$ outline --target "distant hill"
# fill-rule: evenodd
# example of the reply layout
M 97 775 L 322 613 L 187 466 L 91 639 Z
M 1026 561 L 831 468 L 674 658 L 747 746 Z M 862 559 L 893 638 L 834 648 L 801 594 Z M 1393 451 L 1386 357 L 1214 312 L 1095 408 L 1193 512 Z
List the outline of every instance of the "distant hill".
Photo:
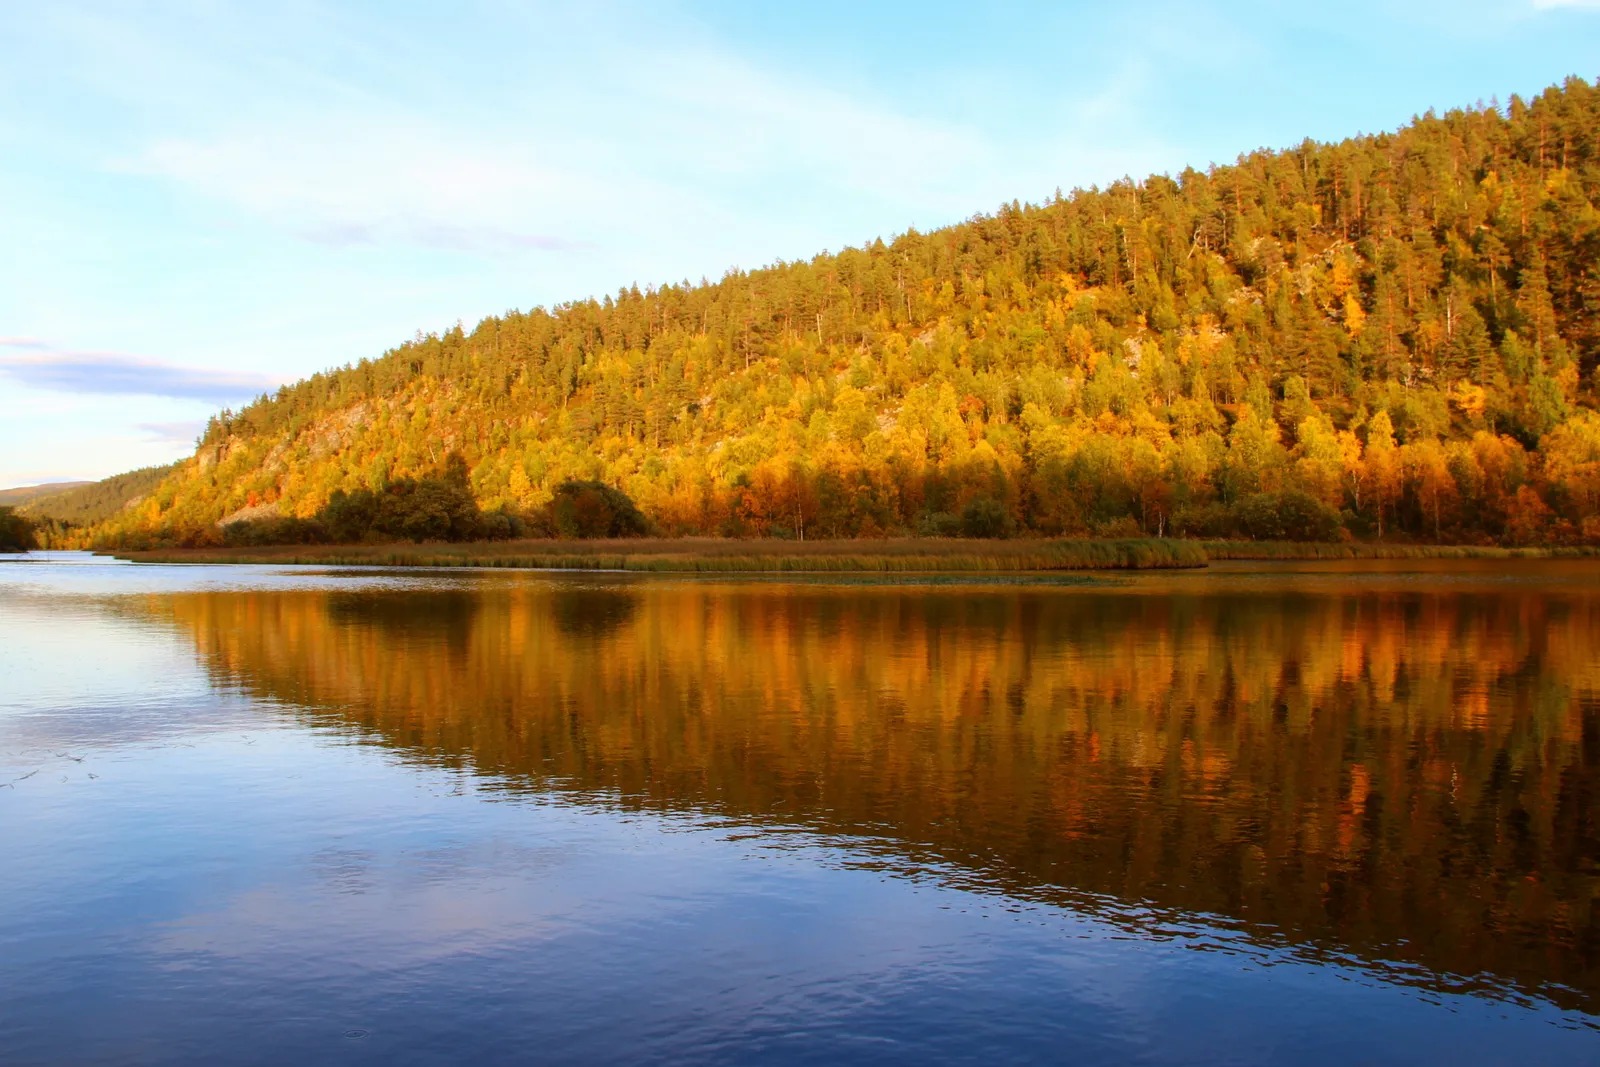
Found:
M 36 521 L 53 521 L 62 525 L 85 526 L 105 522 L 141 500 L 165 479 L 177 471 L 182 463 L 145 468 L 121 474 L 96 482 L 62 483 L 55 487 L 40 486 L 35 488 L 56 490 L 45 494 L 39 494 L 22 502 L 18 512 Z M 10 502 L 0 498 L 0 503 Z
M 27 486 L 0 490 L 0 506 L 18 507 L 38 499 L 93 484 L 87 481 L 70 481 Z
M 500 316 L 407 341 L 378 358 L 313 376 L 212 420 L 195 455 L 92 532 L 98 544 L 214 541 L 224 516 L 269 514 L 301 536 L 335 491 L 377 490 L 434 474 L 457 452 L 477 503 L 514 514 L 539 510 L 569 478 L 623 488 L 661 533 L 834 537 L 943 532 L 1346 536 L 1522 543 L 1600 540 L 1600 90 L 1575 77 L 1533 99 L 1422 115 L 1398 131 L 1246 154 L 1233 164 L 1115 183 L 801 261 Z

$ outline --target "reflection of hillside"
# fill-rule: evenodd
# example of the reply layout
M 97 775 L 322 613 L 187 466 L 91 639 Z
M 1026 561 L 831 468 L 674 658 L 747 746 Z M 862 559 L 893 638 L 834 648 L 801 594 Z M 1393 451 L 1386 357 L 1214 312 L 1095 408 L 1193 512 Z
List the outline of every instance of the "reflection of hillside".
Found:
M 460 593 L 222 593 L 175 596 L 163 603 L 222 680 L 371 728 L 399 748 L 469 761 L 476 769 L 548 788 L 613 791 L 641 803 L 884 835 L 909 851 L 982 868 L 986 880 L 1014 891 L 1080 890 L 1233 918 L 1265 933 L 1460 975 L 1481 973 L 1528 987 L 1569 986 L 1554 997 L 1593 1012 L 1600 1003 L 1600 718 L 1599 601 L 1497 593 L 1206 597 L 642 584 L 612 588 L 505 587 Z

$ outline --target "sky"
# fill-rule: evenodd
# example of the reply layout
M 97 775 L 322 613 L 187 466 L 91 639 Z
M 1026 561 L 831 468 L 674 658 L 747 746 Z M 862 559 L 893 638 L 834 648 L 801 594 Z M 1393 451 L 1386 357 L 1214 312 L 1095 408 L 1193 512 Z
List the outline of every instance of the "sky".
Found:
M 1600 76 L 1600 0 L 1461 0 L 1432 3 L 943 3 L 767 3 L 309 2 L 0 2 L 0 487 L 98 477 L 186 456 L 210 414 L 312 372 L 374 356 L 410 337 L 505 312 L 813 255 L 1113 180 L 1230 162 L 1243 152 L 1394 128 L 1423 112 L 1535 94 L 1568 76 Z

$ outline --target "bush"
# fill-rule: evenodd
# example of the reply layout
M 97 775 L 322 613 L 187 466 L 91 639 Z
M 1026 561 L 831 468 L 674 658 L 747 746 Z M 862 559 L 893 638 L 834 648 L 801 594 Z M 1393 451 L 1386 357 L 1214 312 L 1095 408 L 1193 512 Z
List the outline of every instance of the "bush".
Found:
M 948 512 L 924 512 L 918 519 L 916 531 L 919 537 L 956 537 L 962 534 L 962 525 L 960 517 Z
M 381 490 L 333 491 L 325 505 L 310 519 L 283 517 L 233 522 L 222 528 L 193 531 L 182 540 L 196 547 L 220 542 L 225 545 L 251 547 L 279 544 L 352 543 L 407 539 L 413 541 L 466 541 L 480 538 L 505 539 L 523 535 L 527 526 L 520 518 L 502 510 L 481 514 L 468 482 L 466 463 L 453 452 L 434 476 L 419 479 L 403 478 L 390 483 Z
M 1256 494 L 1240 502 L 1237 511 L 1241 532 L 1250 539 L 1313 542 L 1330 542 L 1338 540 L 1342 525 L 1336 510 L 1300 490 L 1274 494 Z
M 1218 504 L 1180 511 L 1174 518 L 1174 531 L 1183 536 L 1193 536 L 1211 539 L 1244 539 L 1261 541 L 1338 542 L 1343 536 L 1343 521 L 1337 511 L 1306 493 L 1293 490 L 1279 493 L 1261 493 L 1246 497 L 1230 507 Z
M 481 514 L 467 485 L 448 478 L 398 479 L 381 492 L 336 490 L 312 519 L 282 517 L 232 522 L 221 528 L 220 539 L 223 545 L 246 547 L 293 544 L 381 542 L 395 540 L 460 542 L 478 539 L 501 540 L 524 535 L 526 525 L 521 518 L 501 510 Z M 205 531 L 186 540 L 198 548 L 215 540 L 215 534 Z
M 379 533 L 416 542 L 470 540 L 476 534 L 479 514 L 476 502 L 466 484 L 449 479 L 427 478 L 419 480 L 406 479 L 390 484 L 381 495 L 373 527 Z
M 1121 516 L 1113 519 L 1093 524 L 1093 531 L 1096 537 L 1104 539 L 1142 539 L 1147 535 L 1137 521 L 1130 516 Z
M 1292 491 L 1280 495 L 1279 511 L 1288 539 L 1311 542 L 1336 542 L 1349 539 L 1340 512 L 1322 501 L 1304 492 Z
M 479 514 L 477 536 L 485 540 L 508 540 L 525 536 L 528 531 L 526 522 L 519 516 L 501 508 Z
M 250 547 L 284 544 L 312 544 L 325 543 L 330 539 L 321 522 L 291 517 L 282 517 L 251 521 L 244 520 L 228 524 L 221 529 L 223 545 Z
M 1227 539 L 1237 536 L 1235 519 L 1232 510 L 1219 502 L 1200 507 L 1179 509 L 1173 516 L 1172 527 L 1174 533 L 1182 537 L 1196 537 L 1210 539 Z
M 960 522 L 961 533 L 964 537 L 993 539 L 1008 537 L 1015 530 L 1014 520 L 1001 504 L 991 498 L 981 498 L 972 501 L 962 511 Z
M 567 538 L 609 538 L 641 536 L 649 532 L 649 523 L 626 493 L 597 481 L 567 480 L 555 488 L 554 498 L 548 508 L 550 524 L 559 536 Z
M 28 551 L 37 547 L 34 526 L 30 520 L 16 513 L 11 506 L 0 507 L 0 552 L 17 552 Z
M 376 494 L 368 490 L 359 490 L 350 494 L 342 490 L 335 490 L 317 516 L 327 532 L 330 539 L 337 543 L 352 543 L 360 541 L 373 529 L 377 519 L 379 502 Z
M 459 455 L 451 453 L 435 476 L 418 479 L 398 479 L 377 492 L 363 489 L 352 492 L 337 489 L 314 518 L 327 539 L 344 544 L 379 539 L 406 539 L 414 541 L 466 541 L 484 534 L 486 528 L 469 484 L 466 465 Z M 507 528 L 507 522 L 492 520 L 486 525 L 492 536 Z

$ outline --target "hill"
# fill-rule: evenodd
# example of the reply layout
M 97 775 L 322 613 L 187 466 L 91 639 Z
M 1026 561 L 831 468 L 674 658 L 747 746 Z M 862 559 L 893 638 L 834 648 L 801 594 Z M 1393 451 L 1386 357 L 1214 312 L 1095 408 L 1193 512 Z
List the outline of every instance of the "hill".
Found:
M 38 523 L 67 527 L 82 527 L 104 522 L 131 505 L 135 505 L 166 479 L 181 469 L 182 462 L 131 471 L 95 482 L 62 483 L 56 491 L 29 499 L 18 508 L 20 513 Z
M 1372 537 L 1519 544 L 1600 540 L 1600 431 L 1595 374 L 1600 349 L 1600 91 L 1576 77 L 1534 99 L 1423 115 L 1399 131 L 1244 155 L 1231 165 L 1125 181 L 797 262 L 494 317 L 403 343 L 381 357 L 316 375 L 212 420 L 198 449 L 136 505 L 100 522 L 91 537 L 103 545 L 216 543 L 229 516 L 308 540 L 331 536 L 327 509 L 378 516 L 395 491 L 405 499 L 389 528 L 481 535 L 459 505 L 495 510 L 500 532 L 549 509 L 558 487 L 576 478 L 625 490 L 659 533 L 844 537 L 917 533 Z M 441 519 L 409 525 L 412 510 L 438 499 Z
M 93 484 L 86 481 L 48 483 L 0 490 L 0 506 L 18 507 L 54 495 Z

